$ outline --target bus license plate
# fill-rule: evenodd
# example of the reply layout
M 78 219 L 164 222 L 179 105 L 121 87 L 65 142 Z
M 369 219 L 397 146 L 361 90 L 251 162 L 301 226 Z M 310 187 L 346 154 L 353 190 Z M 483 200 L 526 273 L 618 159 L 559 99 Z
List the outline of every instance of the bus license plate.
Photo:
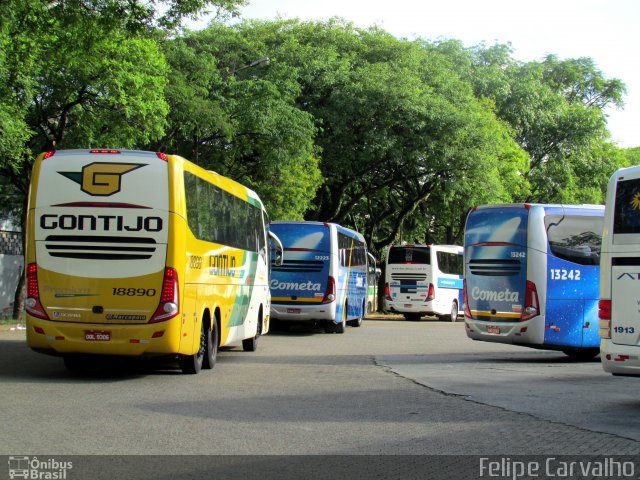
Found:
M 499 334 L 501 333 L 500 328 L 501 327 L 495 326 L 488 326 L 487 329 L 487 333 L 492 334 Z
M 287 313 L 292 314 L 299 314 L 301 313 L 301 309 L 297 308 L 288 308 L 287 311 Z
M 111 331 L 85 331 L 85 341 L 111 341 Z

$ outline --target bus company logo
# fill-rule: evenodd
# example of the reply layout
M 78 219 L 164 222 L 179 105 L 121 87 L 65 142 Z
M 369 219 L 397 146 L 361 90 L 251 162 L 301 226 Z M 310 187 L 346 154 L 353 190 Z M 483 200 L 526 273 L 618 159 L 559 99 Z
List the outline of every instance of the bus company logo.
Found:
M 631 207 L 636 210 L 640 210 L 640 192 L 635 192 L 631 201 Z
M 519 292 L 513 291 L 507 288 L 507 289 L 501 291 L 483 290 L 478 287 L 474 287 L 471 292 L 471 297 L 473 300 L 490 301 L 503 301 L 515 303 L 519 303 Z
M 615 279 L 618 280 L 622 280 L 626 279 L 633 280 L 640 280 L 640 272 L 636 273 L 625 272 L 620 275 Z
M 281 282 L 275 279 L 271 281 L 270 287 L 275 290 L 291 290 L 308 291 L 312 291 L 316 292 L 321 291 L 321 283 L 312 283 L 311 281 L 305 282 Z
M 100 162 L 94 162 L 83 167 L 81 172 L 57 172 L 80 185 L 83 192 L 93 196 L 110 196 L 121 191 L 121 181 L 123 175 L 146 165 L 146 164 L 111 163 Z
M 40 460 L 36 457 L 31 458 L 28 456 L 9 456 L 8 462 L 9 474 L 9 478 L 13 480 L 18 478 L 40 480 L 64 480 L 68 478 L 68 471 L 74 467 L 71 461 L 60 461 L 53 459 Z

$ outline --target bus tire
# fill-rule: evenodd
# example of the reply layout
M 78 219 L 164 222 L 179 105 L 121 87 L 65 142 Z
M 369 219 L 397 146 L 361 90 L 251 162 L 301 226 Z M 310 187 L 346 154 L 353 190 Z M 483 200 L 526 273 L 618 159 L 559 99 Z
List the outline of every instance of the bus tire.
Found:
M 341 334 L 345 333 L 347 321 L 346 322 L 347 314 L 347 308 L 348 304 L 345 302 L 342 314 L 342 319 L 340 323 L 335 324 L 334 329 L 335 333 Z
M 452 303 L 451 310 L 449 316 L 445 318 L 447 320 L 452 322 L 456 322 L 458 318 L 458 305 L 457 301 L 454 300 Z
M 188 374 L 195 374 L 199 373 L 203 365 L 205 355 L 207 342 L 210 340 L 211 336 L 207 331 L 208 330 L 202 321 L 199 350 L 194 355 L 184 355 L 179 358 L 179 365 L 183 373 Z
M 215 364 L 217 356 L 218 344 L 218 330 L 217 325 L 215 321 L 211 328 L 212 329 L 207 328 L 208 333 L 206 341 L 206 348 L 202 367 L 205 369 L 212 369 Z
M 243 350 L 247 352 L 253 352 L 257 350 L 258 340 L 261 334 L 262 321 L 262 314 L 261 310 L 258 319 L 258 323 L 256 329 L 256 333 L 254 337 L 249 338 L 242 341 Z

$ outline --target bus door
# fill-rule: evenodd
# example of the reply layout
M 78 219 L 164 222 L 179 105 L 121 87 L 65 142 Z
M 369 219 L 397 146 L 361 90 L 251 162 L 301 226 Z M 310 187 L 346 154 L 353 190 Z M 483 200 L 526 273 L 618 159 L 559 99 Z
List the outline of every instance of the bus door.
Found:
M 544 344 L 580 348 L 595 347 L 599 346 L 598 325 L 599 265 L 602 223 L 602 217 L 567 215 L 560 213 L 545 216 L 545 223 L 549 245 L 547 267 L 547 291 Z
M 507 326 L 506 322 L 520 322 L 526 298 L 527 276 L 527 243 L 529 210 L 523 207 L 493 207 L 481 208 L 471 212 L 467 220 L 465 235 L 465 273 L 467 305 L 472 318 L 478 320 L 485 320 L 492 323 L 485 325 L 475 325 L 483 333 L 507 336 L 515 326 Z M 505 326 L 494 324 L 498 322 L 505 322 Z

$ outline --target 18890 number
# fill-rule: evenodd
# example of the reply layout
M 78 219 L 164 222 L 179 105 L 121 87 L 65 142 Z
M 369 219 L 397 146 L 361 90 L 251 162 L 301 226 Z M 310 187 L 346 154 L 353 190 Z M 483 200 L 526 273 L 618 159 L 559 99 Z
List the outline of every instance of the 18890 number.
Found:
M 156 289 L 132 288 L 126 288 L 122 287 L 118 288 L 114 287 L 112 290 L 112 295 L 119 296 L 156 296 Z

